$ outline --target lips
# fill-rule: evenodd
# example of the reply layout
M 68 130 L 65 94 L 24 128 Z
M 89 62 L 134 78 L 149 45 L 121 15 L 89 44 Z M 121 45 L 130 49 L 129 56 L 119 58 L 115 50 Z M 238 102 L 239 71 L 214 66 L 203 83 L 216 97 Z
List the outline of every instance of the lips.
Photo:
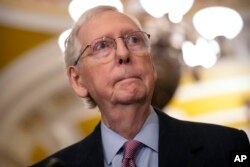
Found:
M 116 78 L 115 77 L 114 84 L 115 84 L 121 81 L 128 79 L 142 79 L 138 76 L 140 75 L 127 75 L 125 76 L 120 76 Z
M 141 75 L 142 76 L 140 72 L 141 71 L 135 68 L 133 68 L 129 66 L 124 66 L 120 68 L 116 72 L 117 75 L 114 76 L 113 81 L 113 85 L 114 85 L 119 82 L 127 79 L 138 79 L 142 80 L 142 79 Z

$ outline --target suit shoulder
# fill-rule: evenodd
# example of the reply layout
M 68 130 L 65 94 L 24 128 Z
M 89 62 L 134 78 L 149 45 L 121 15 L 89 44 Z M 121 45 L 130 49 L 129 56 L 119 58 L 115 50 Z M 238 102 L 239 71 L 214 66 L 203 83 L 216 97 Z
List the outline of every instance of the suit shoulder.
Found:
M 185 128 L 186 128 L 187 131 L 195 133 L 199 133 L 207 136 L 211 136 L 214 138 L 221 137 L 221 136 L 234 138 L 241 137 L 247 137 L 246 133 L 242 130 L 231 127 L 229 127 L 222 125 L 214 124 L 210 123 L 194 122 L 184 120 L 180 120 L 173 118 L 174 120 L 179 122 L 180 127 Z
M 89 155 L 93 150 L 98 150 L 101 145 L 101 141 L 99 137 L 99 127 L 97 127 L 95 131 L 91 134 L 82 140 L 69 146 L 58 151 L 54 153 L 48 157 L 41 161 L 33 165 L 32 167 L 41 167 L 46 165 L 50 163 L 50 161 L 59 161 L 63 163 L 64 164 L 70 164 L 70 165 L 74 164 L 74 166 L 80 166 L 81 161 L 82 161 L 86 160 Z
M 169 129 L 173 131 L 173 133 L 179 133 L 179 135 L 185 138 L 189 137 L 191 139 L 198 139 L 203 141 L 204 142 L 216 145 L 216 144 L 220 143 L 221 145 L 226 144 L 224 145 L 228 144 L 232 145 L 236 147 L 241 147 L 245 146 L 249 147 L 249 140 L 246 134 L 243 130 L 235 129 L 237 128 L 228 127 L 220 125 L 206 123 L 196 122 L 181 120 L 171 117 L 166 114 L 162 112 L 158 112 L 159 116 L 160 122 L 165 122 L 163 126 L 167 129 L 170 127 Z

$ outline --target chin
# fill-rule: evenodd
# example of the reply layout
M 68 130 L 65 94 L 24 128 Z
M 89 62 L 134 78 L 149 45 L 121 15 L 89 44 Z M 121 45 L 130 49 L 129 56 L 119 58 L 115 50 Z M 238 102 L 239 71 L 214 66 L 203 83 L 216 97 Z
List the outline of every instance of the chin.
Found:
M 117 103 L 128 105 L 130 104 L 144 102 L 147 98 L 147 96 L 143 95 L 127 95 L 125 96 L 119 96 L 110 100 L 114 101 L 112 102 L 119 104 Z

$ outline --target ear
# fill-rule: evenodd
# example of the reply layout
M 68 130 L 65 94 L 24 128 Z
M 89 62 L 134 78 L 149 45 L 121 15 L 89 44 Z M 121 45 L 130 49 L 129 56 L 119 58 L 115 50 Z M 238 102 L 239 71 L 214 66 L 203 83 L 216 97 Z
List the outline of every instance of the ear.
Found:
M 74 66 L 71 66 L 67 68 L 67 74 L 71 85 L 76 94 L 81 97 L 84 98 L 88 96 L 88 92 L 86 87 L 84 85 L 82 78 L 81 74 L 80 76 L 79 68 Z

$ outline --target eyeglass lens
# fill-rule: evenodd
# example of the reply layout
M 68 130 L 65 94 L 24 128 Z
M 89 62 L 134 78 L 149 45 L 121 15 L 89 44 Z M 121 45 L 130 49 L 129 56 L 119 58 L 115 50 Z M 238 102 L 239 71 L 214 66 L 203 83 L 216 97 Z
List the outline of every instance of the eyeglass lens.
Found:
M 117 38 L 122 38 L 127 48 L 131 51 L 137 51 L 148 47 L 149 43 L 149 37 L 146 33 L 139 31 L 125 35 L 124 37 L 119 37 Z M 106 56 L 115 48 L 116 48 L 116 40 L 108 37 L 103 37 L 103 38 L 93 41 L 91 45 L 90 44 L 91 51 L 93 56 L 102 57 L 102 56 Z

